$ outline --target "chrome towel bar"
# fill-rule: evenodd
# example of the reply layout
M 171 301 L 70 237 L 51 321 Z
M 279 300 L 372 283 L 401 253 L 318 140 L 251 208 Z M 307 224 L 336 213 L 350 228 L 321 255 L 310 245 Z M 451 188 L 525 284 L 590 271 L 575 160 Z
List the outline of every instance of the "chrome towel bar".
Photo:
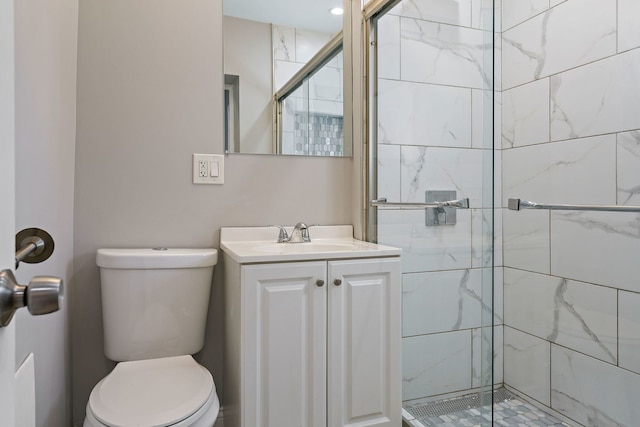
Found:
M 543 204 L 515 198 L 510 198 L 508 201 L 508 209 L 517 211 L 525 209 L 537 209 L 560 210 L 589 211 L 623 212 L 633 212 L 640 213 L 640 206 L 629 206 L 607 205 L 581 205 L 559 204 Z
M 424 203 L 402 202 L 388 202 L 386 198 L 378 198 L 370 201 L 370 205 L 375 207 L 388 208 L 413 209 L 435 208 L 452 207 L 463 209 L 469 209 L 469 199 L 465 198 L 461 199 L 441 202 L 428 202 Z

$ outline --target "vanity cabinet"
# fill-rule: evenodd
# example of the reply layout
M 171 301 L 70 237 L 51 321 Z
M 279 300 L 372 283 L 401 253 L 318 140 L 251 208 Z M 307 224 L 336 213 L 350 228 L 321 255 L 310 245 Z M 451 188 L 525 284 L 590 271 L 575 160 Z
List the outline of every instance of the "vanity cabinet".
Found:
M 365 426 L 396 427 L 401 426 L 401 320 L 400 257 L 394 257 L 249 264 L 240 264 L 225 254 L 226 361 L 224 418 L 226 427 L 314 427 Z

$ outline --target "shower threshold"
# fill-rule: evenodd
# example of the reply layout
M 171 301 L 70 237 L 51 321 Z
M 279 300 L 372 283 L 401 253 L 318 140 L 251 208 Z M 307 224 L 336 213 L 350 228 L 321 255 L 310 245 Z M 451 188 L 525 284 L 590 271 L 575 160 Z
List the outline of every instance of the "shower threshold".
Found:
M 405 424 L 412 427 L 463 427 L 490 426 L 492 419 L 490 409 L 491 404 L 488 400 L 487 391 L 483 397 L 479 391 L 465 396 L 420 404 L 403 406 L 403 419 Z M 549 427 L 555 426 L 564 427 L 572 426 L 549 414 L 548 414 L 502 387 L 493 391 L 493 425 L 508 427 L 532 426 Z

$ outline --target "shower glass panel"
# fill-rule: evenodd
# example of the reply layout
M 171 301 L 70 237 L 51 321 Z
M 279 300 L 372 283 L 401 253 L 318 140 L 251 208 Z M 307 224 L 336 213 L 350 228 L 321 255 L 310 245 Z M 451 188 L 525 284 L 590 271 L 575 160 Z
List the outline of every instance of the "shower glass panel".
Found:
M 282 154 L 322 156 L 345 156 L 344 138 L 343 121 L 343 53 L 341 48 L 332 56 L 327 58 L 308 76 L 304 78 L 296 89 L 281 99 L 277 99 L 278 132 L 276 152 Z
M 494 282 L 502 284 L 502 257 L 499 248 L 494 248 L 494 228 L 501 229 L 500 217 L 494 209 L 495 188 L 500 189 L 495 177 L 499 177 L 499 153 L 494 157 L 494 105 L 499 105 L 499 91 L 495 91 L 494 54 L 493 1 L 430 0 L 426 1 L 405 0 L 381 5 L 368 21 L 369 53 L 369 199 L 385 198 L 390 202 L 419 203 L 469 198 L 470 209 L 371 207 L 368 216 L 368 236 L 373 241 L 403 248 L 403 417 L 411 426 L 429 426 L 455 421 L 461 425 L 492 425 L 494 389 L 502 392 L 502 302 L 501 286 L 494 291 Z

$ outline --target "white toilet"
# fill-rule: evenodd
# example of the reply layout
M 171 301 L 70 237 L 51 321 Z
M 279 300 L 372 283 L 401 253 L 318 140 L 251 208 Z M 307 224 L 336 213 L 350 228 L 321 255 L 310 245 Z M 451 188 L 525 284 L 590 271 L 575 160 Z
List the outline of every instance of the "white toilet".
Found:
M 157 427 L 213 427 L 220 407 L 212 375 L 190 356 L 202 349 L 214 266 L 217 261 L 217 249 L 99 249 L 97 255 L 97 263 L 100 268 L 104 330 L 105 355 L 110 359 L 119 362 L 114 369 L 93 388 L 87 406 L 84 427 L 130 427 L 134 426 Z

